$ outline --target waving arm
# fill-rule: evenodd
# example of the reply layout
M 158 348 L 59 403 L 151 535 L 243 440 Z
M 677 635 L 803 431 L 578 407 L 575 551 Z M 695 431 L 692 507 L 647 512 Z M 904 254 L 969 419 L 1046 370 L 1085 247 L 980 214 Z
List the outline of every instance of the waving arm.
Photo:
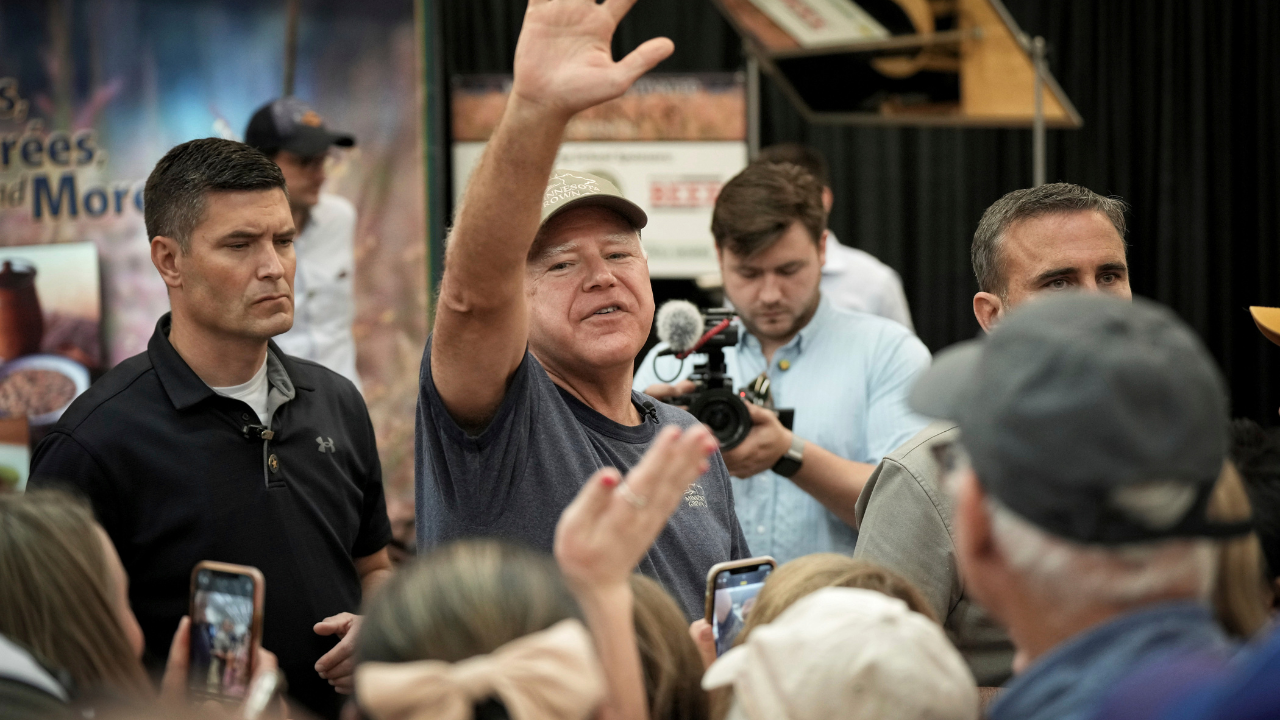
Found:
M 610 46 L 614 30 L 636 0 L 530 0 L 516 49 L 512 90 L 504 113 L 464 195 L 448 245 L 430 357 L 432 375 L 445 406 L 460 425 L 470 429 L 483 428 L 500 404 L 507 382 L 521 362 L 528 338 L 528 318 L 524 290 L 525 261 L 538 229 L 542 198 L 566 124 L 575 113 L 621 95 L 635 80 L 673 52 L 673 44 L 666 38 L 651 39 L 615 63 Z

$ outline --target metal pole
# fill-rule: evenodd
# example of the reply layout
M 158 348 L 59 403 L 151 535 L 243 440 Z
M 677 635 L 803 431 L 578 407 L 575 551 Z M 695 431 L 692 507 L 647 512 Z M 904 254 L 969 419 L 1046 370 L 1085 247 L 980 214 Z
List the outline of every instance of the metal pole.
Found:
M 1046 180 L 1045 134 L 1044 99 L 1043 101 L 1045 41 L 1043 37 L 1037 36 L 1032 43 L 1032 51 L 1034 71 L 1034 108 L 1033 131 L 1033 187 L 1038 187 L 1044 184 Z
M 288 97 L 294 94 L 297 53 L 297 41 L 300 0 L 287 0 L 287 18 L 285 44 L 285 60 L 283 92 L 283 96 Z
M 747 111 L 747 127 L 748 157 L 749 161 L 754 161 L 760 150 L 761 103 L 760 98 L 760 75 L 759 62 L 749 49 L 745 49 L 746 53 Z

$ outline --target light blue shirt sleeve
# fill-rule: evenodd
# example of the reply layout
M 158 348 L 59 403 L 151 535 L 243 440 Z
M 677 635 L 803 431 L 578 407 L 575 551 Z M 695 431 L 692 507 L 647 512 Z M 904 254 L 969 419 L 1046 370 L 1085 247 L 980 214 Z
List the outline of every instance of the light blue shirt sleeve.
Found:
M 866 448 L 873 463 L 877 463 L 912 437 L 929 423 L 928 419 L 909 410 L 907 401 L 911 388 L 931 363 L 931 355 L 926 346 L 914 335 L 907 333 L 895 333 L 884 338 L 886 345 L 878 355 L 878 362 L 868 383 L 869 393 L 868 399 Z

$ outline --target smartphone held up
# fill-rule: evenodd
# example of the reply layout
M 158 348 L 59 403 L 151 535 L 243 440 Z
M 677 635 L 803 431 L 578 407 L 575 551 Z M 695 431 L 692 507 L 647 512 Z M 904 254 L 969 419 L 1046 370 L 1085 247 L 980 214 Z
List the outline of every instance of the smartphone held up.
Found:
M 188 689 L 193 696 L 220 700 L 243 700 L 247 693 L 252 676 L 254 649 L 261 640 L 264 593 L 263 573 L 253 567 L 208 561 L 203 561 L 194 568 L 191 580 L 190 623 L 190 653 Z
M 706 621 L 711 627 L 715 643 L 716 655 L 720 656 L 730 648 L 744 625 L 767 578 L 777 565 L 774 559 L 767 556 L 753 558 L 717 564 L 708 572 L 706 595 Z

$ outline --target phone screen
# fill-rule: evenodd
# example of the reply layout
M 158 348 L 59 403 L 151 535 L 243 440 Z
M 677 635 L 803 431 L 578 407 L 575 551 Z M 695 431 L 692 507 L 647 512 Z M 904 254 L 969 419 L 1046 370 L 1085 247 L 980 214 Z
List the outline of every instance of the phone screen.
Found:
M 254 579 L 247 575 L 202 569 L 196 575 L 191 620 L 189 687 L 194 691 L 214 695 L 239 698 L 246 694 L 250 679 L 252 632 L 254 613 Z
M 766 579 L 773 570 L 773 566 L 768 564 L 723 570 L 716 574 L 714 581 L 713 616 L 712 626 L 717 656 L 721 655 L 730 648 L 745 622 Z

